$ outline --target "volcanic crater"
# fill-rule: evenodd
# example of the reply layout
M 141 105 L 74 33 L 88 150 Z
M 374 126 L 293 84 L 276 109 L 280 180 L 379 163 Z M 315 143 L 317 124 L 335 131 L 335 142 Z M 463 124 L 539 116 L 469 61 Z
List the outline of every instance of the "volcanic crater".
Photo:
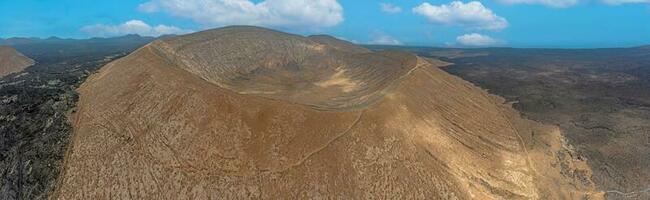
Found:
M 107 65 L 89 78 L 78 90 L 80 94 L 77 110 L 72 119 L 74 135 L 65 159 L 64 169 L 52 198 L 57 199 L 296 199 L 312 198 L 363 199 L 556 199 L 601 198 L 603 193 L 596 190 L 590 176 L 591 170 L 582 159 L 573 157 L 572 147 L 566 144 L 558 128 L 523 119 L 500 98 L 439 69 L 448 63 L 397 51 L 374 52 L 354 44 L 324 35 L 305 37 L 257 27 L 233 26 L 159 40 Z

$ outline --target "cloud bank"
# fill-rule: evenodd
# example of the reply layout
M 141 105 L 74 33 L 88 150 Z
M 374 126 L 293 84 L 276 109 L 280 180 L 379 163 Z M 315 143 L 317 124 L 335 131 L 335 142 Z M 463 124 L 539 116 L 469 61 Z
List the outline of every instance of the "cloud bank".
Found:
M 455 40 L 460 44 L 464 46 L 471 46 L 475 47 L 488 46 L 492 46 L 502 44 L 502 42 L 500 41 L 485 35 L 483 35 L 476 33 L 470 33 L 472 34 L 467 34 L 459 36 Z
M 565 8 L 573 6 L 578 4 L 582 0 L 498 0 L 498 2 L 506 4 L 535 4 L 558 8 Z
M 590 2 L 583 0 L 496 0 L 499 2 L 505 4 L 531 4 L 542 5 L 550 7 L 559 8 L 566 8 L 571 7 L 577 5 L 582 2 Z M 636 4 L 643 3 L 650 3 L 650 0 L 598 0 L 601 2 L 608 5 Z
M 601 0 L 603 3 L 611 5 L 631 4 L 634 3 L 650 3 L 650 0 Z
M 371 41 L 369 42 L 370 44 L 383 45 L 402 45 L 403 43 L 397 39 L 391 36 L 381 32 L 376 32 L 371 35 Z
M 139 10 L 145 12 L 163 12 L 178 17 L 190 19 L 197 23 L 207 27 L 216 27 L 230 25 L 251 25 L 281 28 L 315 30 L 335 26 L 344 21 L 343 10 L 342 6 L 335 0 L 266 0 L 256 3 L 250 0 L 152 0 L 139 5 Z
M 402 12 L 402 8 L 398 6 L 392 5 L 394 4 L 384 3 L 380 3 L 380 7 L 382 12 L 392 14 L 394 14 Z
M 108 37 L 119 36 L 129 34 L 137 34 L 143 36 L 158 36 L 168 34 L 183 34 L 188 33 L 193 31 L 183 29 L 173 26 L 162 25 L 152 26 L 140 20 L 131 20 L 124 23 L 117 25 L 113 25 L 97 24 L 83 27 L 81 31 L 92 37 Z
M 446 25 L 454 25 L 461 26 L 472 29 L 487 30 L 501 30 L 508 27 L 508 21 L 504 18 L 497 15 L 491 10 L 483 6 L 481 2 L 477 1 L 473 1 L 466 3 L 459 1 L 454 1 L 448 4 L 438 5 L 432 5 L 426 2 L 412 9 L 413 13 L 423 16 L 431 22 L 434 23 Z

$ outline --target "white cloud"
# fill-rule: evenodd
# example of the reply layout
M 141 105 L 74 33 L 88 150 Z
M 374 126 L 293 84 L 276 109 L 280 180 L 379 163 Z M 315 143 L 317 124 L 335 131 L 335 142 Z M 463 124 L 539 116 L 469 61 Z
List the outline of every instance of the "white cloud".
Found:
M 96 37 L 107 37 L 124 35 L 129 34 L 137 34 L 143 36 L 158 36 L 168 34 L 183 34 L 191 32 L 190 30 L 185 30 L 174 26 L 160 25 L 153 27 L 144 22 L 140 20 L 131 20 L 124 23 L 117 25 L 113 25 L 97 24 L 83 27 L 81 31 L 91 36 Z
M 402 12 L 402 8 L 398 6 L 393 5 L 388 3 L 380 3 L 381 10 L 386 13 L 393 14 L 399 13 Z
M 402 42 L 391 36 L 381 32 L 377 32 L 373 34 L 372 33 L 370 44 L 385 45 L 402 45 Z
M 582 0 L 498 0 L 499 2 L 507 4 L 537 4 L 558 8 L 564 8 L 573 6 L 578 4 Z
M 310 30 L 331 27 L 340 24 L 344 19 L 342 6 L 335 0 L 266 0 L 256 3 L 250 0 L 151 0 L 140 5 L 139 10 L 145 12 L 163 12 L 168 13 L 173 16 L 190 19 L 206 27 L 215 27 L 229 25 L 252 25 L 283 28 L 302 29 Z
M 467 34 L 456 37 L 456 41 L 460 44 L 464 46 L 490 46 L 502 44 L 503 42 L 488 36 L 483 35 L 476 33 L 470 33 L 472 34 Z
M 466 3 L 459 1 L 454 1 L 450 3 L 437 6 L 425 2 L 411 10 L 415 13 L 421 15 L 427 18 L 430 22 L 447 25 L 457 25 L 472 29 L 489 30 L 500 30 L 505 29 L 508 25 L 508 21 L 504 18 L 497 15 L 491 10 L 488 8 L 484 7 L 482 3 L 478 1 L 473 1 Z
M 632 3 L 650 3 L 650 0 L 600 0 L 604 3 L 611 5 L 631 4 Z
M 548 7 L 563 8 L 574 6 L 582 2 L 588 2 L 584 0 L 497 0 L 498 2 L 506 4 L 536 4 L 548 6 Z M 605 4 L 612 5 L 616 5 L 640 3 L 650 3 L 650 0 L 598 0 Z

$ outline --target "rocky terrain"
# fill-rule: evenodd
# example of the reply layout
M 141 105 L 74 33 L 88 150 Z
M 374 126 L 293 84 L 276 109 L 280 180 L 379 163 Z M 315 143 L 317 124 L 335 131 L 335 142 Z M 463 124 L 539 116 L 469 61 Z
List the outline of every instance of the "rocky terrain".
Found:
M 33 60 L 25 56 L 11 47 L 7 46 L 0 46 L 0 77 L 2 77 L 12 73 L 20 72 L 27 67 L 34 64 Z
M 650 50 L 646 47 L 637 48 L 568 50 L 552 49 L 448 49 L 414 48 L 408 49 L 424 56 L 439 58 L 455 64 L 444 69 L 459 76 L 504 97 L 514 103 L 514 107 L 530 119 L 548 124 L 555 124 L 561 128 L 569 143 L 576 147 L 576 153 L 588 162 L 594 173 L 593 179 L 599 188 L 606 193 L 607 199 L 650 199 L 650 152 Z
M 374 52 L 328 36 L 303 37 L 255 27 L 227 27 L 157 41 L 105 66 L 87 79 L 78 90 L 80 94 L 77 108 L 71 119 L 74 131 L 52 199 L 369 199 L 600 199 L 604 193 L 595 189 L 590 167 L 564 138 L 559 128 L 523 119 L 504 100 L 439 69 L 450 63 L 395 51 Z
M 20 72 L 11 74 L 0 78 L 0 199 L 46 199 L 53 190 L 62 165 L 65 150 L 67 149 L 72 131 L 68 118 L 74 110 L 78 97 L 75 90 L 85 79 L 90 74 L 105 64 L 123 56 L 137 48 L 151 41 L 153 39 L 130 36 L 120 38 L 79 40 L 45 39 L 11 39 L 0 41 L 4 45 L 10 45 L 37 61 L 34 65 L 26 68 Z

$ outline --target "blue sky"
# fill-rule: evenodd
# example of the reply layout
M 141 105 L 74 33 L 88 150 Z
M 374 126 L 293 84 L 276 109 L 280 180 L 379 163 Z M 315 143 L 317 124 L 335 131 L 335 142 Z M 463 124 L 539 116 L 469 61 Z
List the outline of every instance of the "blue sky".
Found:
M 5 0 L 0 0 L 0 37 L 44 37 L 55 36 L 67 38 L 109 37 L 132 33 L 144 35 L 157 35 L 171 33 L 180 34 L 228 25 L 241 24 L 264 26 L 298 34 L 328 34 L 359 43 L 392 44 L 434 46 L 502 46 L 525 47 L 564 47 L 571 48 L 632 46 L 650 44 L 650 0 L 495 0 L 489 1 L 389 0 L 194 0 Z

